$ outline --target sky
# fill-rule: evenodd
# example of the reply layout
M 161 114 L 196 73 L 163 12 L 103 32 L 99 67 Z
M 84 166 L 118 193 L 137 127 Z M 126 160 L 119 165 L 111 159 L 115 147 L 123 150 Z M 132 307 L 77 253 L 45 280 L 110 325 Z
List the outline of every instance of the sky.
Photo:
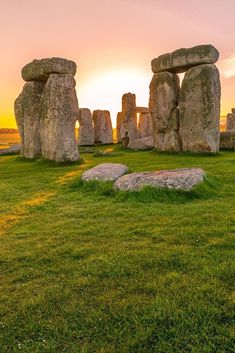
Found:
M 26 64 L 34 59 L 56 56 L 73 60 L 77 63 L 76 88 L 80 107 L 85 108 L 110 110 L 114 127 L 116 123 L 116 113 L 121 110 L 121 98 L 124 93 L 131 92 L 136 94 L 138 106 L 148 106 L 149 84 L 152 76 L 151 67 L 151 60 L 160 55 L 184 47 L 190 47 L 201 44 L 212 44 L 220 51 L 220 58 L 217 64 L 220 70 L 222 87 L 221 115 L 227 114 L 235 104 L 235 27 L 234 22 L 235 4 L 234 0 L 127 0 L 0 0 L 0 39 L 1 47 L 0 70 L 0 128 L 7 127 L 12 128 L 16 127 L 13 108 L 14 101 L 21 91 L 24 83 L 21 77 L 21 68 Z

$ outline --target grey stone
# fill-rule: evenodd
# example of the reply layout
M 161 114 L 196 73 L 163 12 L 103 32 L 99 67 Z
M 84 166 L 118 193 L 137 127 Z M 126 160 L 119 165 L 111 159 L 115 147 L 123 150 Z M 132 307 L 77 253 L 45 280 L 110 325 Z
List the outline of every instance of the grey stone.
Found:
M 136 107 L 136 113 L 140 113 L 138 114 L 145 113 L 149 113 L 149 108 L 145 107 Z
M 121 112 L 120 111 L 117 115 L 117 122 L 116 126 L 117 138 L 118 142 L 121 142 L 123 138 L 124 137 L 126 132 L 125 123 L 125 115 Z
M 178 108 L 177 107 L 178 103 L 179 89 L 180 91 L 179 79 L 177 75 L 167 72 L 162 72 L 154 75 L 150 85 L 150 95 L 149 106 L 152 119 L 153 126 L 153 130 L 154 144 L 156 149 L 160 151 L 166 151 L 175 152 L 180 151 L 180 147 L 181 148 L 178 134 L 179 126 Z
M 150 113 L 140 113 L 139 116 L 138 131 L 140 138 L 148 137 L 153 135 L 153 129 L 152 118 Z
M 221 132 L 220 135 L 220 149 L 223 150 L 234 150 L 235 152 L 235 131 L 233 132 Z
M 95 144 L 95 132 L 92 119 L 92 115 L 90 110 L 86 108 L 83 108 L 79 109 L 79 119 L 78 117 L 79 125 L 78 144 L 80 146 L 91 146 Z
M 156 73 L 164 71 L 169 71 L 175 73 L 180 73 L 184 72 L 190 68 L 198 65 L 205 64 L 212 64 L 216 63 L 219 57 L 219 53 L 217 49 L 211 45 L 201 45 L 190 48 L 183 48 L 170 53 L 165 54 L 158 57 L 152 60 L 152 72 Z
M 97 166 L 91 169 L 90 169 L 83 173 L 81 179 L 84 181 L 98 180 L 105 181 L 115 181 L 126 173 L 128 172 L 128 167 L 124 165 L 120 164 L 110 163 L 105 163 Z
M 0 149 L 0 155 L 13 154 L 17 154 L 21 152 L 21 144 L 15 144 L 9 147 L 10 148 Z
M 28 158 L 38 158 L 41 154 L 40 129 L 40 101 L 44 87 L 44 83 L 42 82 L 33 81 L 25 84 L 22 92 L 16 100 L 14 105 L 15 115 L 16 120 L 20 135 L 21 139 L 21 153 L 23 157 Z
M 170 189 L 182 190 L 189 191 L 195 186 L 203 181 L 205 176 L 205 172 L 199 168 L 187 168 L 185 169 L 166 170 L 151 172 L 139 172 L 125 175 L 120 178 L 115 182 L 114 187 L 116 190 L 127 191 L 138 191 L 142 189 L 147 186 Z
M 112 124 L 110 114 L 110 112 L 105 110 L 95 110 L 93 113 L 93 118 L 95 133 L 95 142 L 102 144 L 112 144 L 113 142 L 113 137 Z
M 226 131 L 229 132 L 235 132 L 235 110 L 234 108 L 234 112 L 232 108 L 232 113 L 228 114 L 227 116 L 226 127 Z
M 219 148 L 220 128 L 220 100 L 221 92 L 219 72 L 215 65 L 208 65 L 207 64 L 191 68 L 186 74 L 182 83 L 179 99 L 180 131 L 179 131 L 182 144 L 182 151 L 203 152 L 218 152 Z
M 128 144 L 128 149 L 135 150 L 146 150 L 153 149 L 154 147 L 154 140 L 152 136 L 146 136 L 148 137 L 139 138 L 135 140 L 134 140 Z
M 51 73 L 62 74 L 70 74 L 74 76 L 76 72 L 76 63 L 70 60 L 65 59 L 56 57 L 52 57 L 54 58 L 47 58 L 39 60 L 34 60 L 22 68 L 22 77 L 26 82 L 34 80 L 41 81 L 47 81 L 48 78 Z
M 75 88 L 76 83 L 72 75 L 62 74 L 51 74 L 44 88 L 41 100 L 41 125 L 40 133 L 42 148 L 42 156 L 46 159 L 61 162 L 71 162 L 79 160 L 79 156 L 75 133 L 75 125 L 79 114 L 78 103 Z
M 135 139 L 138 138 L 137 123 L 136 102 L 136 98 L 135 94 L 128 93 L 123 95 L 122 100 L 122 112 L 124 116 L 124 123 L 123 128 L 128 134 L 128 136 L 130 140 L 130 142 Z

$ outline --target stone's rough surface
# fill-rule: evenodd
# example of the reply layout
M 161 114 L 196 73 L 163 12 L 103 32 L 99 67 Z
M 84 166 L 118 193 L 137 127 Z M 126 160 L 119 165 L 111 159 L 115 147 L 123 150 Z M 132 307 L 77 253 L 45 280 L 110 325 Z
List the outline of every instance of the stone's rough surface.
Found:
M 106 181 L 115 181 L 128 172 L 128 167 L 124 165 L 120 164 L 110 163 L 105 163 L 88 170 L 82 174 L 82 177 L 81 177 L 83 181 L 99 180 Z
M 95 141 L 98 143 L 105 144 L 109 144 L 113 143 L 113 139 L 112 124 L 110 114 L 110 112 L 105 110 L 95 110 L 93 113 L 93 117 L 95 133 Z
M 128 148 L 134 150 L 144 150 L 153 149 L 154 147 L 154 141 L 152 136 L 148 136 L 148 137 L 139 138 L 135 140 L 133 140 L 130 144 L 129 142 Z
M 179 79 L 177 75 L 167 72 L 163 72 L 154 75 L 150 85 L 150 95 L 149 106 L 152 119 L 153 127 L 153 133 L 155 148 L 160 151 L 171 151 L 175 152 L 179 151 L 181 147 L 178 134 L 179 126 L 179 121 L 177 105 L 178 103 L 179 89 L 180 91 Z
M 189 191 L 195 186 L 203 181 L 205 176 L 205 172 L 199 168 L 193 168 L 191 169 L 186 169 L 166 170 L 151 172 L 146 172 L 134 173 L 125 175 L 116 181 L 114 188 L 118 190 L 125 191 L 138 191 L 147 186 L 162 188 L 181 190 Z
M 140 113 L 138 114 L 145 113 L 149 113 L 149 108 L 145 107 L 136 107 L 136 113 Z
M 235 132 L 235 109 L 232 109 L 232 113 L 228 114 L 227 116 L 226 127 L 226 131 L 229 132 Z
M 40 133 L 42 146 L 42 156 L 46 159 L 59 162 L 72 161 L 77 161 L 79 157 L 75 134 L 75 125 L 79 114 L 78 103 L 75 88 L 75 82 L 73 75 L 57 74 L 51 74 L 44 88 L 41 100 L 41 129 Z
M 80 109 L 79 110 L 79 118 L 78 116 L 79 126 L 78 145 L 81 146 L 89 146 L 94 145 L 95 141 L 95 132 L 92 120 L 92 115 L 90 110 L 86 108 L 82 108 Z
M 220 135 L 220 149 L 231 150 L 235 150 L 235 131 L 233 132 L 221 132 Z
M 0 155 L 11 154 L 17 154 L 21 152 L 21 144 L 15 144 L 9 147 L 10 148 L 0 149 Z
M 35 158 L 41 155 L 40 129 L 40 101 L 44 87 L 44 82 L 30 82 L 25 84 L 23 90 L 15 102 L 14 108 L 15 112 L 15 116 L 21 139 L 21 153 L 23 157 L 28 158 Z
M 140 113 L 139 117 L 138 130 L 138 131 L 140 138 L 143 138 L 148 136 L 152 136 L 153 134 L 153 127 L 151 115 L 150 113 Z
M 136 98 L 135 94 L 128 93 L 123 95 L 122 100 L 122 112 L 124 116 L 124 119 L 123 128 L 128 134 L 130 141 L 135 140 L 137 137 L 138 139 L 137 123 L 136 102 Z
M 221 93 L 219 71 L 215 65 L 201 65 L 190 69 L 186 74 L 182 83 L 179 99 L 180 129 L 180 136 L 182 143 L 182 151 L 203 152 L 218 152 L 219 148 L 220 128 L 220 99 Z
M 117 138 L 118 142 L 121 142 L 123 137 L 125 136 L 126 131 L 124 123 L 125 121 L 125 117 L 123 113 L 121 112 L 120 111 L 117 115 L 117 125 L 116 123 Z
M 175 73 L 181 73 L 186 71 L 190 68 L 202 64 L 213 64 L 217 61 L 219 57 L 219 53 L 217 49 L 211 45 L 200 45 L 195 47 L 186 49 L 184 48 L 177 50 L 173 52 L 162 55 L 157 58 L 152 60 L 152 72 L 156 73 L 164 71 L 167 71 Z
M 74 76 L 76 72 L 76 63 L 70 60 L 65 59 L 56 57 L 52 57 L 54 58 L 49 58 L 38 60 L 34 60 L 30 63 L 23 67 L 22 72 L 22 77 L 26 82 L 34 80 L 41 81 L 47 81 L 48 78 L 51 73 L 62 74 L 70 74 Z

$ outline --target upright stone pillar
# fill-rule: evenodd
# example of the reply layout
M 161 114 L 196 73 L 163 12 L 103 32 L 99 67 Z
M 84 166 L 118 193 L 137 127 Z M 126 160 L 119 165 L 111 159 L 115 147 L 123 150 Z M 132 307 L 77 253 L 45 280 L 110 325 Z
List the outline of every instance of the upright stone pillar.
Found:
M 226 132 L 235 132 L 235 108 L 232 108 L 232 113 L 230 113 L 227 115 L 226 128 Z
M 124 116 L 123 128 L 125 131 L 125 135 L 127 131 L 130 141 L 130 142 L 138 138 L 137 123 L 136 102 L 136 98 L 135 94 L 128 93 L 123 95 L 122 100 L 122 112 Z
M 102 144 L 112 144 L 113 142 L 113 137 L 112 124 L 111 119 L 110 112 L 105 110 L 95 110 L 93 113 L 93 118 L 95 133 L 95 142 Z
M 14 105 L 15 115 L 16 120 L 20 135 L 21 139 L 21 155 L 26 158 L 35 158 L 40 157 L 41 153 L 40 130 L 40 101 L 41 97 L 45 84 L 44 82 L 38 81 L 32 81 L 25 84 L 23 90 L 19 96 L 16 100 Z
M 79 114 L 78 103 L 75 88 L 76 83 L 72 74 L 50 74 L 50 75 L 43 91 L 41 102 L 41 129 L 40 133 L 42 148 L 42 156 L 46 159 L 60 162 L 73 161 L 77 161 L 79 158 L 78 150 L 76 141 L 75 130 L 76 121 Z
M 78 117 L 79 125 L 78 146 L 90 146 L 94 145 L 95 141 L 95 133 L 93 124 L 92 119 L 92 115 L 90 110 L 86 108 L 81 108 L 83 109 L 79 109 L 79 119 Z
M 169 72 L 159 72 L 153 76 L 150 86 L 150 95 L 149 106 L 152 119 L 153 127 L 153 133 L 155 148 L 160 151 L 173 151 L 175 152 L 180 151 L 180 143 L 178 133 L 179 128 L 178 107 L 178 98 L 180 86 L 179 83 L 179 79 L 177 75 Z
M 149 113 L 140 113 L 139 116 L 139 120 L 138 129 L 139 137 L 141 138 L 148 137 L 153 135 L 153 130 L 151 114 Z
M 117 117 L 116 132 L 117 130 L 117 138 L 118 142 L 121 142 L 123 138 L 124 136 L 125 138 L 125 133 L 126 131 L 124 123 L 125 123 L 125 117 L 123 113 L 124 112 L 118 112 Z
M 219 71 L 214 64 L 203 64 L 189 69 L 186 74 L 182 83 L 179 99 L 180 129 L 180 136 L 182 143 L 182 151 L 203 152 L 212 152 L 214 153 L 219 151 L 220 131 L 220 102 L 221 92 Z

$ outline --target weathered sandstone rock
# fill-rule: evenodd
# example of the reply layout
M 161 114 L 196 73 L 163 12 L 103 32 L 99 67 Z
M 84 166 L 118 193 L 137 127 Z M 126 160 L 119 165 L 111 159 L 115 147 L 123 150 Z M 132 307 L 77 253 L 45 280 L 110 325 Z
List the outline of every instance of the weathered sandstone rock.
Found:
M 140 113 L 138 114 L 145 113 L 149 113 L 149 108 L 145 107 L 136 107 L 136 113 Z
M 152 136 L 153 134 L 153 127 L 151 115 L 150 113 L 140 113 L 139 117 L 138 130 L 138 131 L 140 138 L 143 138 L 148 136 Z
M 95 141 L 95 132 L 92 120 L 92 115 L 90 110 L 86 108 L 82 108 L 80 109 L 79 110 L 79 118 L 78 116 L 79 126 L 78 145 L 81 146 L 89 146 L 94 145 Z
M 201 45 L 191 48 L 184 48 L 177 50 L 173 52 L 162 55 L 157 58 L 152 60 L 152 72 L 156 73 L 164 71 L 167 71 L 175 73 L 180 73 L 184 72 L 190 68 L 202 64 L 213 64 L 217 61 L 219 57 L 219 53 L 217 49 L 211 45 Z
M 70 60 L 65 59 L 56 57 L 52 57 L 54 58 L 49 58 L 38 60 L 34 60 L 22 68 L 22 77 L 26 82 L 29 81 L 35 80 L 39 81 L 47 81 L 48 78 L 51 73 L 62 74 L 70 74 L 74 76 L 76 72 L 76 63 Z
M 9 154 L 9 155 L 13 154 L 17 154 L 21 152 L 21 144 L 15 144 L 13 145 L 8 148 L 0 149 L 0 155 L 4 155 L 2 154 L 6 155 Z
M 150 95 L 149 106 L 151 114 L 153 126 L 153 133 L 155 148 L 160 151 L 174 151 L 176 152 L 180 150 L 180 143 L 178 133 L 179 128 L 178 107 L 177 109 L 179 91 L 180 87 L 179 83 L 179 79 L 177 75 L 167 72 L 163 72 L 154 75 L 150 85 Z
M 15 115 L 16 120 L 20 135 L 21 139 L 21 153 L 23 157 L 30 158 L 34 158 L 39 157 L 41 153 L 40 130 L 40 104 L 39 104 L 44 87 L 44 83 L 42 82 L 33 81 L 25 84 L 23 90 L 19 96 L 16 100 L 14 105 Z
M 110 163 L 105 163 L 97 166 L 91 169 L 90 169 L 83 173 L 81 179 L 84 181 L 98 180 L 105 181 L 115 181 L 126 173 L 128 172 L 128 167 L 124 165 L 120 164 Z
M 113 143 L 113 137 L 112 124 L 110 114 L 110 112 L 105 110 L 95 110 L 93 113 L 93 118 L 95 133 L 95 141 L 98 143 L 105 144 L 109 144 Z
M 146 172 L 134 173 L 125 175 L 120 178 L 115 182 L 114 187 L 116 190 L 127 191 L 138 191 L 147 186 L 162 188 L 181 190 L 188 191 L 198 184 L 202 182 L 205 176 L 205 172 L 199 168 L 195 168 L 189 169 L 187 168 L 185 169 L 166 170 L 151 172 Z
M 206 64 L 191 68 L 186 74 L 182 83 L 179 99 L 180 129 L 180 136 L 182 143 L 182 151 L 203 152 L 218 152 L 219 148 L 220 128 L 220 99 L 221 93 L 219 71 L 215 65 Z
M 117 138 L 118 142 L 121 142 L 123 137 L 124 137 L 126 132 L 125 123 L 125 117 L 123 113 L 121 112 L 120 111 L 117 115 L 117 125 L 116 123 Z
M 42 156 L 46 159 L 59 162 L 72 161 L 77 161 L 79 157 L 75 134 L 75 125 L 79 114 L 78 103 L 75 88 L 76 83 L 72 74 L 51 74 L 44 88 L 41 100 L 41 129 L 40 133 L 42 148 Z
M 136 98 L 135 94 L 128 93 L 123 95 L 122 100 L 122 112 L 124 116 L 124 128 L 125 132 L 128 132 L 128 137 L 129 135 L 130 142 L 135 139 L 138 138 L 137 123 L 136 102 Z
M 233 107 L 232 111 L 233 112 L 227 115 L 226 127 L 226 131 L 229 132 L 235 132 L 235 110 Z
M 154 140 L 152 136 L 146 136 L 148 137 L 139 138 L 135 140 L 128 144 L 128 148 L 134 150 L 146 150 L 153 149 L 154 147 Z
M 233 132 L 221 132 L 220 135 L 220 149 L 231 150 L 235 150 L 235 131 Z

